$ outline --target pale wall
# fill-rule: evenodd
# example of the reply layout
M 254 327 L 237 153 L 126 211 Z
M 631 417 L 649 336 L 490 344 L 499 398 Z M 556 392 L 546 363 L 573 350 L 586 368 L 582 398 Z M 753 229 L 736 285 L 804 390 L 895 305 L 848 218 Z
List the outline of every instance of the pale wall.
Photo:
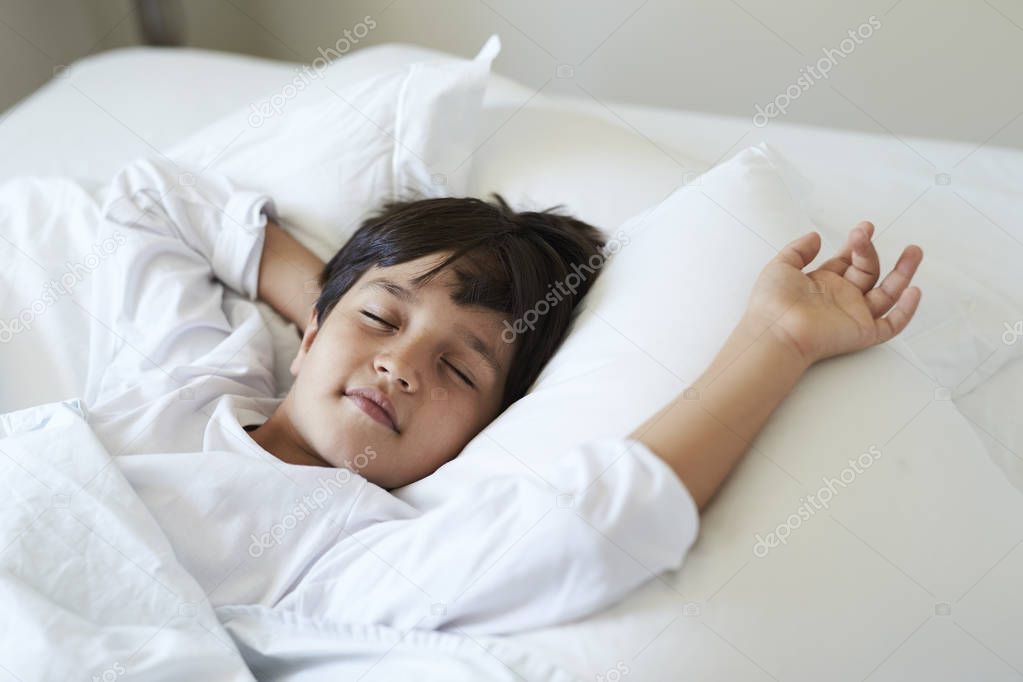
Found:
M 819 79 L 792 101 L 782 120 L 845 128 L 947 138 L 1023 147 L 1023 4 L 1013 0 L 867 0 L 860 2 L 732 0 L 545 0 L 184 0 L 182 7 L 189 45 L 308 62 L 369 15 L 377 26 L 354 49 L 389 41 L 414 42 L 464 55 L 472 55 L 490 33 L 500 32 L 505 47 L 494 68 L 535 88 L 592 96 L 602 101 L 617 100 L 749 117 L 797 83 L 803 67 L 817 63 L 826 48 L 841 50 L 848 31 L 871 22 L 870 33 L 834 66 L 828 79 Z M 55 66 L 88 53 L 137 41 L 132 5 L 128 0 L 0 0 L 0 109 L 9 105 L 49 78 Z M 572 66 L 572 78 L 555 78 L 559 64 Z

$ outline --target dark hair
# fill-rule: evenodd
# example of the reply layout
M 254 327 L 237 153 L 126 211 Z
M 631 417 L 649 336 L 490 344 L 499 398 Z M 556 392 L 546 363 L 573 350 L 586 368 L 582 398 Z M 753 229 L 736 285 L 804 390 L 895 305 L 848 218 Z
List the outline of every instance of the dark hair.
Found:
M 373 266 L 389 267 L 440 252 L 451 252 L 449 257 L 413 282 L 418 286 L 451 265 L 459 283 L 451 298 L 458 304 L 482 306 L 501 313 L 517 323 L 546 298 L 549 305 L 542 316 L 533 311 L 536 319 L 511 338 L 519 341 L 509 370 L 501 406 L 502 410 L 523 396 L 560 345 L 572 322 L 574 306 L 586 295 L 603 261 L 604 237 L 598 229 L 572 217 L 555 212 L 561 205 L 541 211 L 515 212 L 498 193 L 492 202 L 470 197 L 390 201 L 361 223 L 360 227 L 326 265 L 320 276 L 321 293 L 316 303 L 317 322 L 322 325 L 329 312 L 361 276 Z M 566 293 L 561 285 L 573 273 L 582 282 Z M 601 259 L 596 267 L 592 265 L 594 256 Z M 551 295 L 556 284 L 560 297 Z

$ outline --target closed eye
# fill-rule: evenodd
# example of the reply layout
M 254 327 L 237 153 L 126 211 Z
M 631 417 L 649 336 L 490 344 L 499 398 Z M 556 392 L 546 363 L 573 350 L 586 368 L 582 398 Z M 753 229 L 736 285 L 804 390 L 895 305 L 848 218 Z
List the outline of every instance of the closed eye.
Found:
M 374 323 L 388 329 L 397 329 L 397 326 L 370 312 L 362 309 L 360 313 L 365 317 Z M 476 387 L 473 381 L 464 373 L 447 360 L 443 361 L 455 374 L 458 378 L 468 386 L 472 388 Z
M 379 317 L 365 310 L 360 311 L 362 315 L 376 323 L 390 329 L 397 329 L 396 325 L 394 325 Z
M 460 379 L 470 387 L 475 388 L 475 385 L 468 376 L 459 370 L 453 365 L 449 362 L 445 360 L 445 362 Z

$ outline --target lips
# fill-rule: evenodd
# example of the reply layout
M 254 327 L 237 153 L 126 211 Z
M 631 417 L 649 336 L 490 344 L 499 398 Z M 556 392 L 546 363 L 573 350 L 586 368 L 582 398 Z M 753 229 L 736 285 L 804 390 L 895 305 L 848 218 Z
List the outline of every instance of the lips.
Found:
M 385 394 L 377 389 L 367 387 L 350 389 L 345 392 L 345 396 L 352 400 L 363 412 L 379 423 L 389 428 L 396 433 L 400 433 L 395 408 Z

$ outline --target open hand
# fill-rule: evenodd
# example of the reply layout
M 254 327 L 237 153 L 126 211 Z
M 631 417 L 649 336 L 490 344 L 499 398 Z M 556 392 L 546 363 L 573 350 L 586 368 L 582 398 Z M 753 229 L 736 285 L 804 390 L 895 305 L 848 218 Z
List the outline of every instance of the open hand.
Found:
M 851 230 L 847 241 L 841 250 L 817 269 L 807 273 L 802 271 L 819 253 L 821 244 L 818 232 L 809 232 L 785 246 L 764 268 L 757 280 L 750 297 L 747 314 L 770 325 L 770 329 L 799 352 L 809 364 L 836 355 L 853 352 L 886 342 L 902 331 L 912 318 L 921 298 L 921 289 L 908 286 L 923 258 L 922 249 L 914 244 L 906 247 L 892 270 L 876 288 L 880 270 L 879 258 L 872 241 L 874 225 L 864 220 Z

